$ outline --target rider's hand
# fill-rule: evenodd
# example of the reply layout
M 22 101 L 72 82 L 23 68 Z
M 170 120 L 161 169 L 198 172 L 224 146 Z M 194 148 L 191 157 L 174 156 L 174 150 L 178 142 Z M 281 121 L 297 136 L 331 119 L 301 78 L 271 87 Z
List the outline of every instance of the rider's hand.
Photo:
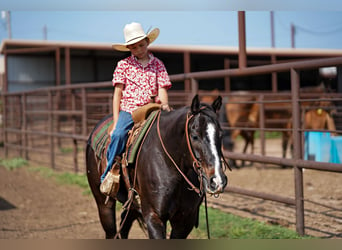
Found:
M 162 104 L 161 107 L 162 110 L 169 112 L 171 111 L 171 109 L 168 104 Z

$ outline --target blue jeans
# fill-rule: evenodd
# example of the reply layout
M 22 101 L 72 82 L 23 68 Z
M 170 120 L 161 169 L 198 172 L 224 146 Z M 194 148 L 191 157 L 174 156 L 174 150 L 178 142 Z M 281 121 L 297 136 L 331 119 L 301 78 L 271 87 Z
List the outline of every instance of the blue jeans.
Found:
M 115 157 L 120 155 L 124 152 L 126 144 L 128 138 L 128 134 L 129 130 L 133 127 L 134 123 L 132 119 L 132 117 L 130 113 L 124 111 L 120 111 L 118 120 L 114 131 L 111 136 L 111 140 L 107 150 L 107 166 L 104 172 L 101 177 L 101 184 L 107 174 L 111 169 L 114 162 Z

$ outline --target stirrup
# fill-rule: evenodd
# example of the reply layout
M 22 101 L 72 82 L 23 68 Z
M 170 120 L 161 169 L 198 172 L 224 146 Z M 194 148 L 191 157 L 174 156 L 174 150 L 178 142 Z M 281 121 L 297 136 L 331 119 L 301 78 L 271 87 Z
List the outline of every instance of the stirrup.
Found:
M 106 176 L 103 182 L 101 183 L 100 188 L 101 193 L 107 196 L 109 196 L 113 198 L 115 198 L 119 188 L 119 181 L 120 175 L 115 175 L 111 172 L 109 172 Z
M 100 189 L 101 193 L 107 196 L 109 196 L 115 199 L 120 186 L 120 163 L 117 159 L 113 165 L 112 169 L 108 172 L 105 178 L 102 183 L 101 182 Z

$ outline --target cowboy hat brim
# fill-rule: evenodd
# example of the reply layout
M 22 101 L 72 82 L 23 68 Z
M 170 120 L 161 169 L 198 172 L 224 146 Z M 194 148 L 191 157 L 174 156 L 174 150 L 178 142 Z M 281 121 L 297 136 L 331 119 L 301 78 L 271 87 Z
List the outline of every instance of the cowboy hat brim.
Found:
M 154 29 L 150 31 L 147 35 L 138 37 L 129 41 L 130 42 L 122 43 L 118 43 L 112 44 L 112 48 L 115 50 L 122 51 L 129 51 L 128 47 L 126 46 L 134 44 L 146 38 L 148 38 L 150 44 L 156 40 L 159 35 L 160 31 L 158 28 L 154 28 Z

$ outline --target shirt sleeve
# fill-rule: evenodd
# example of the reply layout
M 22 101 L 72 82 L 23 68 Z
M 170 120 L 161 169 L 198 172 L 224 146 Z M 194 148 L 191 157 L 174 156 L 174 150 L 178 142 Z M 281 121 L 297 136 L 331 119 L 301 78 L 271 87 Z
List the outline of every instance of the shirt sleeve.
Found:
M 172 85 L 168 74 L 166 68 L 163 63 L 159 60 L 157 62 L 158 66 L 157 77 L 158 87 L 160 88 L 164 88 L 168 89 L 171 88 Z
M 115 70 L 113 74 L 113 77 L 112 82 L 114 87 L 117 84 L 124 84 L 125 86 L 127 78 L 125 72 L 126 72 L 127 64 L 123 61 L 119 61 Z

